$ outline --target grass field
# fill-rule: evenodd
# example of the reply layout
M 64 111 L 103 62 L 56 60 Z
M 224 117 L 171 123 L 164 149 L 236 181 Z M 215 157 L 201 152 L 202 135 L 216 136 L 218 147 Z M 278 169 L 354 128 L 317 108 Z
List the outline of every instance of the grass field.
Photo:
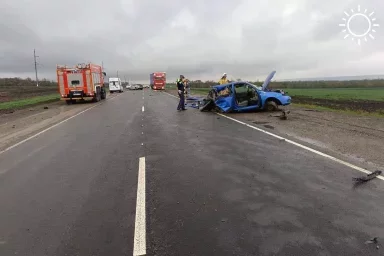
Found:
M 374 113 L 381 116 L 384 116 L 384 88 L 323 88 L 309 89 L 289 88 L 284 90 L 292 97 L 293 104 L 297 105 L 308 106 L 310 105 L 330 109 L 347 111 L 359 113 Z M 191 90 L 191 93 L 197 95 L 206 96 L 210 88 L 196 88 Z M 171 91 L 175 87 L 168 87 Z
M 315 89 L 297 89 L 290 88 L 286 90 L 291 97 L 297 96 L 308 97 L 320 99 L 345 100 L 361 100 L 380 101 L 384 101 L 384 88 L 327 88 L 321 89 L 323 88 Z
M 5 102 L 0 103 L 0 110 L 14 109 L 18 109 L 33 105 L 51 102 L 56 101 L 60 99 L 60 95 L 56 93 L 57 94 L 52 94 L 48 95 L 38 96 L 24 99 L 16 100 Z
M 359 100 L 380 101 L 384 101 L 384 88 L 334 88 L 304 89 L 290 88 L 286 90 L 290 96 L 295 97 L 295 96 L 302 97 L 309 97 L 317 99 L 347 100 Z M 192 89 L 191 92 L 197 94 L 202 94 L 204 95 L 211 89 L 207 88 L 199 88 L 195 89 Z

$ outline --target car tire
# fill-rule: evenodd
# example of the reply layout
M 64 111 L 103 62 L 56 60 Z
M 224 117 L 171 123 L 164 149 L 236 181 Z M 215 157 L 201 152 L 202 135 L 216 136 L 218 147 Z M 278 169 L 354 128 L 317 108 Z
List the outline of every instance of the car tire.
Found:
M 215 108 L 215 104 L 213 100 L 209 99 L 207 101 L 206 99 L 203 103 L 203 105 L 200 110 L 200 111 L 204 112 L 206 111 L 210 111 Z
M 106 99 L 107 95 L 107 93 L 103 88 L 101 91 L 101 100 L 102 100 Z
M 274 111 L 278 110 L 278 106 L 276 102 L 272 100 L 268 101 L 267 100 L 266 106 L 266 110 L 269 111 Z
M 101 93 L 99 88 L 97 88 L 96 92 L 96 96 L 95 94 L 93 101 L 95 102 L 99 102 L 101 99 Z

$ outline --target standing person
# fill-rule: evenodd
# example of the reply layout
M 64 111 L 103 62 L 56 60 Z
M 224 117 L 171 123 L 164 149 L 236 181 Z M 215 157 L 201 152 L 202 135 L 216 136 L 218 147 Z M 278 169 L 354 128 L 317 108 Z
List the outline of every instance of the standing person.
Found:
M 227 79 L 227 75 L 225 72 L 219 81 L 219 83 L 220 85 L 229 83 L 229 80 Z
M 190 87 L 189 80 L 187 79 L 185 79 L 185 85 L 186 93 L 185 94 L 188 100 L 188 97 L 190 97 Z
M 179 94 L 180 99 L 177 110 L 186 110 L 184 101 L 185 97 L 184 93 L 185 91 L 185 89 L 184 78 L 186 78 L 182 75 L 181 74 L 179 79 L 177 79 L 176 83 L 178 91 L 178 96 Z

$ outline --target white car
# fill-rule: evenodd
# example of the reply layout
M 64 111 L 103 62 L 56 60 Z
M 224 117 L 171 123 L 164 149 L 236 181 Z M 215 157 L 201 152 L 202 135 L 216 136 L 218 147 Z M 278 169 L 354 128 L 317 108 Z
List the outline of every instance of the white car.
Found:
M 124 89 L 120 78 L 116 78 L 110 77 L 109 80 L 109 89 L 110 93 L 118 92 L 122 93 Z
M 132 90 L 143 90 L 143 85 L 139 84 L 134 84 L 132 85 L 131 85 L 129 89 Z

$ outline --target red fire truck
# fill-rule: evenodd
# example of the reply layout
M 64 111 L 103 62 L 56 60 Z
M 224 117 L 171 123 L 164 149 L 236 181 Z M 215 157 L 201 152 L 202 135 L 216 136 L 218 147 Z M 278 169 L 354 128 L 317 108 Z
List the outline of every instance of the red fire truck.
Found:
M 150 74 L 150 87 L 154 90 L 164 90 L 166 85 L 166 72 L 155 72 Z
M 76 100 L 91 100 L 97 102 L 101 100 L 106 98 L 106 91 L 104 85 L 104 77 L 106 74 L 99 65 L 89 63 L 87 64 L 79 64 L 72 67 L 57 65 L 57 77 L 59 92 L 61 96 L 61 100 L 65 100 L 69 104 L 76 102 Z

